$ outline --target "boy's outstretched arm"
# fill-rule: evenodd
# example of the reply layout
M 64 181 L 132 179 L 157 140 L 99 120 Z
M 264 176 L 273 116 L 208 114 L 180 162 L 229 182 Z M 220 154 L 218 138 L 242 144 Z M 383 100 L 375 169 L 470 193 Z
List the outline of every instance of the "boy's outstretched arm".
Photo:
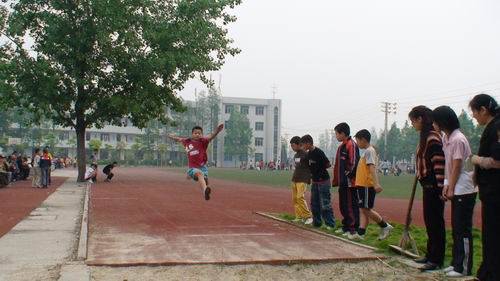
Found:
M 179 142 L 183 142 L 181 141 L 185 140 L 185 138 L 179 137 L 172 134 L 168 134 L 167 137 L 173 140 Z
M 223 130 L 224 126 L 224 124 L 220 124 L 213 133 L 209 134 L 207 137 L 208 140 L 211 141 Z

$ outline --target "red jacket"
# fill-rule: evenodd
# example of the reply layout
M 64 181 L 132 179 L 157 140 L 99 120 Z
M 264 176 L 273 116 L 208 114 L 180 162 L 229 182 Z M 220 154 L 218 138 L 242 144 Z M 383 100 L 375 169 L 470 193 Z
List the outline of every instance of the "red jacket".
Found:
M 356 173 L 357 165 L 359 161 L 359 149 L 357 145 L 350 136 L 347 140 L 343 141 L 341 145 L 338 147 L 336 156 L 335 163 L 333 170 L 333 175 L 332 186 L 352 187 L 355 186 L 355 177 Z

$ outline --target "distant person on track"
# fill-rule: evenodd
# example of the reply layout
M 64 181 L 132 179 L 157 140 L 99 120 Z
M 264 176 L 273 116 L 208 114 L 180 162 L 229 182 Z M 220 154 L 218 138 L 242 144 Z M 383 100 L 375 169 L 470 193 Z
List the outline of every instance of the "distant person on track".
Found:
M 94 180 L 97 178 L 97 174 L 98 168 L 97 164 L 91 164 L 87 169 L 86 171 L 84 180 L 87 182 L 87 186 L 89 186 L 97 181 Z
M 350 126 L 346 123 L 339 123 L 334 129 L 336 138 L 341 144 L 337 150 L 333 172 L 333 177 L 332 186 L 334 187 L 338 186 L 339 200 L 339 205 L 340 211 L 343 217 L 342 224 L 342 228 L 337 229 L 336 233 L 347 237 L 349 234 L 353 235 L 358 231 L 359 225 L 359 209 L 356 196 L 357 190 L 355 187 L 356 171 L 359 160 L 359 150 L 358 146 L 350 136 Z
M 41 152 L 40 148 L 36 148 L 32 159 L 33 172 L 32 187 L 35 188 L 39 188 L 42 186 L 41 183 L 41 170 L 40 166 L 41 156 Z
M 301 144 L 307 152 L 307 160 L 312 177 L 311 194 L 311 207 L 313 218 L 313 227 L 321 227 L 324 221 L 327 230 L 332 231 L 335 227 L 335 220 L 332 207 L 330 190 L 331 186 L 330 177 L 327 169 L 331 167 L 330 161 L 322 150 L 314 146 L 313 138 L 309 135 L 306 135 L 301 138 Z
M 309 225 L 313 222 L 311 213 L 307 205 L 305 198 L 305 194 L 307 187 L 311 182 L 311 175 L 307 158 L 307 152 L 305 152 L 300 144 L 300 136 L 296 136 L 291 139 L 290 144 L 292 149 L 295 153 L 294 160 L 295 164 L 295 168 L 292 179 L 292 196 L 295 213 L 295 221 L 299 221 Z
M 8 186 L 10 183 L 9 167 L 6 161 L 6 159 L 4 155 L 0 154 L 0 188 Z
M 112 173 L 113 169 L 117 166 L 118 163 L 116 161 L 110 164 L 109 164 L 103 168 L 103 173 L 108 176 L 107 177 L 105 181 L 106 182 L 110 182 L 114 176 L 114 173 Z
M 472 176 L 472 172 L 467 171 L 465 163 L 471 157 L 471 149 L 468 141 L 464 134 L 460 131 L 460 123 L 456 114 L 449 106 L 441 106 L 433 110 L 434 129 L 439 132 L 444 132 L 443 143 L 443 148 L 445 156 L 445 178 L 442 196 L 451 202 L 451 214 L 453 243 L 452 258 L 451 265 L 444 270 L 447 277 L 457 277 L 470 276 L 472 273 L 473 257 L 473 239 L 472 232 L 474 207 L 476 202 L 477 190 L 473 183 Z
M 43 149 L 43 152 L 40 160 L 41 176 L 41 182 L 42 188 L 48 188 L 48 185 L 50 185 L 50 173 L 52 162 L 52 156 L 49 151 L 47 147 Z
M 366 230 L 370 220 L 376 222 L 380 227 L 380 232 L 378 238 L 380 240 L 386 239 L 392 230 L 394 228 L 384 220 L 381 215 L 374 210 L 374 207 L 376 194 L 384 191 L 380 184 L 377 172 L 377 154 L 374 148 L 370 145 L 371 135 L 369 131 L 364 129 L 355 134 L 356 141 L 360 149 L 364 150 L 359 161 L 356 172 L 356 178 L 355 182 L 358 202 L 358 206 L 360 209 L 360 223 L 358 233 L 353 235 L 349 234 L 348 239 L 359 239 L 363 240 L 365 236 Z
M 189 168 L 187 173 L 189 177 L 198 182 L 203 192 L 205 200 L 210 200 L 211 189 L 208 185 L 208 175 L 207 160 L 208 162 L 207 150 L 209 143 L 223 130 L 224 126 L 223 123 L 216 128 L 214 132 L 204 137 L 203 134 L 203 128 L 199 126 L 193 127 L 191 138 L 179 137 L 170 134 L 168 137 L 178 142 L 182 143 L 185 148 L 187 155 Z

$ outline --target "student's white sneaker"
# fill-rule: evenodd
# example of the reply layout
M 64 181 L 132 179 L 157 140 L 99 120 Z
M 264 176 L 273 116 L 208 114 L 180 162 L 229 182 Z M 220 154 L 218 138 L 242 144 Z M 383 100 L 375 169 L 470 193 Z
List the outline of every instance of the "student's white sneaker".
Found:
M 348 231 L 347 232 L 343 232 L 341 236 L 343 237 L 347 237 L 352 234 Z
M 455 278 L 464 277 L 464 274 L 457 272 L 453 270 L 447 273 L 446 274 L 447 277 Z
M 295 218 L 295 219 L 291 221 L 297 223 L 299 222 L 302 222 L 302 219 L 300 218 Z
M 333 227 L 327 226 L 325 227 L 327 231 L 332 231 L 335 229 Z
M 450 266 L 446 268 L 443 270 L 444 273 L 448 273 L 452 271 L 454 271 L 454 267 L 452 266 Z
M 388 225 L 384 228 L 381 228 L 380 233 L 378 238 L 379 240 L 383 240 L 387 238 L 394 227 L 389 224 L 386 224 Z
M 363 235 L 359 235 L 358 233 L 354 233 L 354 234 L 349 233 L 347 236 L 348 239 L 351 240 L 364 240 L 365 236 Z
M 343 234 L 345 233 L 342 228 L 340 228 L 336 230 L 335 233 L 336 234 L 340 234 L 338 235 Z
M 312 225 L 313 221 L 313 219 L 311 218 L 309 218 L 305 220 L 304 223 L 306 225 Z

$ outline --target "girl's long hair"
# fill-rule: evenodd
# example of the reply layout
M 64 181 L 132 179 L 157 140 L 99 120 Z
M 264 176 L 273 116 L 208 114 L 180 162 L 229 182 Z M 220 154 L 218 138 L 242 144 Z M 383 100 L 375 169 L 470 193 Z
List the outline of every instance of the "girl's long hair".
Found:
M 432 110 L 425 106 L 421 105 L 415 107 L 410 111 L 408 116 L 412 120 L 417 120 L 420 116 L 422 119 L 422 128 L 420 132 L 420 137 L 418 153 L 417 157 L 423 157 L 428 136 L 433 129 L 433 125 Z

